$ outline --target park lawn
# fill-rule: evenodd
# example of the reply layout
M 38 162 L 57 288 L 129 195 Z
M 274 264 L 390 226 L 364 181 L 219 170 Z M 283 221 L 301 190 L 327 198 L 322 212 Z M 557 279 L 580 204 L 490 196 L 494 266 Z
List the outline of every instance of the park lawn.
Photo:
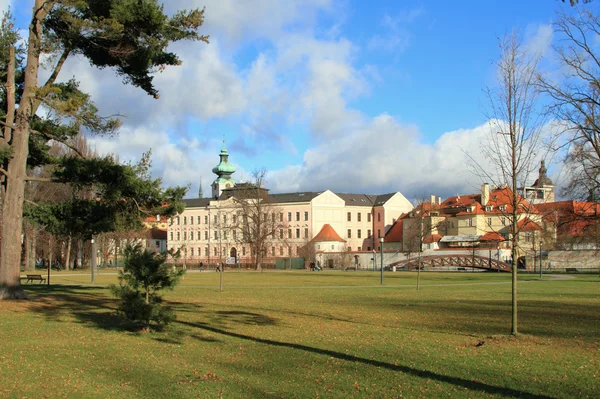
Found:
M 104 284 L 117 282 L 114 274 L 103 273 L 95 276 L 96 286 L 89 285 L 90 275 L 52 274 L 53 286 L 29 285 L 30 301 L 0 303 L 0 397 L 16 397 L 205 398 L 417 397 L 453 397 L 600 398 L 600 297 L 598 276 L 578 276 L 566 281 L 522 275 L 519 286 L 519 337 L 510 337 L 510 275 L 491 273 L 421 273 L 421 290 L 415 290 L 416 273 L 385 273 L 385 285 L 381 288 L 378 272 L 329 272 L 315 273 L 303 272 L 225 272 L 224 291 L 220 292 L 218 273 L 189 273 L 175 291 L 166 294 L 166 300 L 175 307 L 179 319 L 164 332 L 134 333 L 115 313 L 116 302 Z

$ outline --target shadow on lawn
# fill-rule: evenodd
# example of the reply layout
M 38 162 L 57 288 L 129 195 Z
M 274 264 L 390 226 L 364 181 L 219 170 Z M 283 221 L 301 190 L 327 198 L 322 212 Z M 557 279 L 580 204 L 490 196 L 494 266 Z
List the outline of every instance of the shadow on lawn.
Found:
M 406 366 L 392 364 L 376 360 L 363 358 L 349 354 L 293 343 L 281 342 L 233 332 L 217 328 L 206 323 L 196 322 L 176 321 L 179 323 L 189 327 L 196 328 L 231 337 L 255 342 L 267 345 L 294 349 L 326 356 L 354 363 L 358 362 L 366 365 L 383 368 L 393 371 L 401 372 L 409 375 L 450 384 L 468 389 L 472 391 L 477 391 L 489 394 L 497 394 L 509 397 L 513 397 L 535 399 L 550 399 L 551 397 L 543 395 L 537 395 L 515 389 L 495 386 L 480 382 L 469 380 L 462 378 L 449 376 L 426 370 L 422 370 Z

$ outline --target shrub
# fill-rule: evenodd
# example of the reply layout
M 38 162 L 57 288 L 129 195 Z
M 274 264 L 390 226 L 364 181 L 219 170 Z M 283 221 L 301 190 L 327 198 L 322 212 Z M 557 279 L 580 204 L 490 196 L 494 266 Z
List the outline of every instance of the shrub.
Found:
M 165 263 L 168 253 L 157 253 L 142 249 L 141 243 L 127 244 L 124 250 L 125 258 L 124 269 L 119 272 L 119 285 L 112 285 L 111 289 L 114 295 L 119 298 L 121 302 L 118 311 L 127 319 L 146 329 L 153 327 L 162 328 L 175 319 L 175 313 L 168 307 L 162 304 L 162 298 L 159 292 L 165 289 L 173 289 L 182 277 L 184 270 L 177 271 Z

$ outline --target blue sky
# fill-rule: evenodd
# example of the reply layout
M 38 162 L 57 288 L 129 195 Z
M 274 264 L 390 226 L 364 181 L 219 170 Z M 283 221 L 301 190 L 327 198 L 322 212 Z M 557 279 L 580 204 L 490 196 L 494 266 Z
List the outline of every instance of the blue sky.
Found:
M 179 43 L 172 48 L 182 56 L 183 65 L 158 75 L 155 81 L 162 97 L 155 101 L 134 88 L 125 86 L 109 71 L 92 70 L 84 59 L 70 58 L 61 75 L 64 80 L 76 76 L 104 114 L 120 113 L 126 115 L 120 137 L 111 139 L 96 137 L 90 139 L 100 153 L 116 152 L 122 160 L 135 159 L 151 147 L 154 161 L 153 174 L 162 177 L 165 185 L 191 185 L 190 197 L 196 196 L 200 179 L 207 194 L 223 137 L 237 168 L 237 180 L 248 179 L 255 168 L 268 169 L 267 186 L 276 192 L 332 189 L 339 192 L 379 193 L 401 191 L 409 200 L 431 194 L 443 196 L 477 191 L 481 181 L 469 169 L 467 155 L 478 158 L 478 144 L 488 125 L 484 110 L 487 104 L 482 88 L 495 85 L 494 61 L 499 58 L 498 39 L 517 28 L 527 46 L 548 55 L 553 38 L 551 26 L 557 9 L 571 10 L 570 6 L 557 0 L 497 1 L 423 1 L 419 2 L 338 0 L 171 0 L 164 5 L 167 13 L 181 8 L 206 7 L 206 22 L 202 32 L 211 35 L 210 43 Z M 33 0 L 0 0 L 0 8 L 11 4 L 19 26 L 25 29 Z M 551 171 L 561 170 L 551 162 Z

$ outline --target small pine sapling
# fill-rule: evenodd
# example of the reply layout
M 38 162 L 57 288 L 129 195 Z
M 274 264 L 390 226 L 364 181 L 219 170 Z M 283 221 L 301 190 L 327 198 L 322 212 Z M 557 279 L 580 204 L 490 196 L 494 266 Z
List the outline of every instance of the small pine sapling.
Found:
M 166 263 L 168 252 L 156 253 L 142 247 L 140 243 L 135 244 L 127 244 L 124 250 L 125 258 L 124 269 L 119 272 L 119 285 L 112 285 L 111 290 L 115 296 L 119 298 L 121 302 L 118 310 L 126 319 L 140 325 L 144 329 L 148 330 L 153 326 L 159 330 L 175 319 L 175 314 L 171 308 L 162 304 L 161 290 L 174 288 L 184 274 L 185 270 L 176 270 Z

